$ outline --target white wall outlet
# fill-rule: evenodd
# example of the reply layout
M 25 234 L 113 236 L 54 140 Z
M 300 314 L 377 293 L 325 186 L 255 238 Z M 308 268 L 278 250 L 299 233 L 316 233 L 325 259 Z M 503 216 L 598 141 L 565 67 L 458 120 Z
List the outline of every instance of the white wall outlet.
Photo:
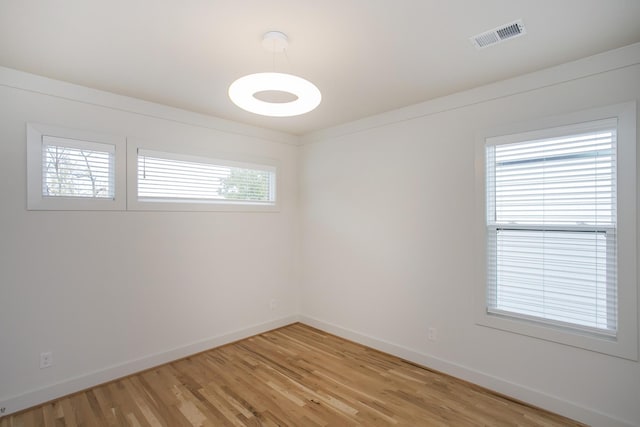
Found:
M 429 341 L 436 341 L 437 337 L 437 329 L 433 327 L 430 327 L 428 330 L 428 335 L 427 337 Z
M 42 352 L 40 355 L 40 369 L 48 368 L 49 367 L 53 365 L 53 359 L 52 352 L 48 351 L 50 352 Z
M 269 306 L 272 311 L 276 309 L 278 304 L 278 301 L 275 299 L 271 299 Z

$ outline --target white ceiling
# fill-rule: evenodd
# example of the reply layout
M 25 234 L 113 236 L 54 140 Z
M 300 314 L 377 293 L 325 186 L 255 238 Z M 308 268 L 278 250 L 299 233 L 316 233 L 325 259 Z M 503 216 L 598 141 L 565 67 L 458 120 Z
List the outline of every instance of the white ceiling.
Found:
M 0 0 L 0 65 L 48 77 L 241 122 L 295 134 L 302 134 L 599 53 L 640 41 L 640 0 L 187 0 Z M 319 108 L 305 115 L 288 118 L 265 118 L 240 110 L 227 97 L 227 87 L 240 76 L 261 71 L 275 71 L 296 74 L 314 82 L 324 94 Z M 522 17 L 527 35 L 478 51 L 467 38 Z M 288 59 L 265 51 L 260 43 L 263 33 L 276 29 L 289 35 Z

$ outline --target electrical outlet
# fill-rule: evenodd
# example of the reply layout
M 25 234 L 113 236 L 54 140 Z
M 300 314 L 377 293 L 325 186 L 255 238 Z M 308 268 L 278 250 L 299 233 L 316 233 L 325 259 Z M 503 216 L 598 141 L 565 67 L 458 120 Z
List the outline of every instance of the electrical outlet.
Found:
M 433 327 L 430 327 L 428 330 L 428 335 L 427 337 L 429 341 L 436 341 L 437 337 L 437 329 Z
M 277 300 L 275 299 L 271 299 L 270 304 L 270 310 L 274 311 L 277 307 Z
M 40 369 L 48 368 L 49 367 L 53 365 L 53 359 L 52 352 L 48 351 L 50 352 L 42 352 L 40 355 Z

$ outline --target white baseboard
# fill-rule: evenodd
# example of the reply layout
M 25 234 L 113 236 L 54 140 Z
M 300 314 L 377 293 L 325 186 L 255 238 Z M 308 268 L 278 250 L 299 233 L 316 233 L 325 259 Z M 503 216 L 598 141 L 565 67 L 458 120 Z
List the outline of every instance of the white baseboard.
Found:
M 286 317 L 247 327 L 239 330 L 233 331 L 163 352 L 154 354 L 138 359 L 111 366 L 106 368 L 79 376 L 0 401 L 0 408 L 5 408 L 0 416 L 8 415 L 88 388 L 114 380 L 207 350 L 300 321 L 298 315 L 292 315 Z
M 321 320 L 306 316 L 293 315 L 230 332 L 181 347 L 109 367 L 73 378 L 0 401 L 0 408 L 6 408 L 1 417 L 79 391 L 169 362 L 290 324 L 298 321 L 336 335 L 421 365 L 473 383 L 539 407 L 593 426 L 624 427 L 633 427 L 633 424 L 541 391 L 532 389 L 476 370 L 435 357 L 374 337 L 341 327 Z
M 464 380 L 530 404 L 593 426 L 622 427 L 634 427 L 631 423 L 563 399 L 559 397 L 496 377 L 459 364 L 454 363 L 435 357 L 383 340 L 310 317 L 302 315 L 298 318 L 300 322 L 338 336 L 367 346 Z

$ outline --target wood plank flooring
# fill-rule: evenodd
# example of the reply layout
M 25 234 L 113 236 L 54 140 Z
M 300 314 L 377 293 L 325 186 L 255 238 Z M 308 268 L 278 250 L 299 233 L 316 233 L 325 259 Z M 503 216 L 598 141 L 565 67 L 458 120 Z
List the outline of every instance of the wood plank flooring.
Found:
M 577 422 L 521 404 L 460 380 L 422 368 L 397 358 L 334 336 L 302 324 L 295 324 L 164 365 L 118 380 L 0 419 L 0 427 L 37 426 L 355 426 L 580 426 Z

